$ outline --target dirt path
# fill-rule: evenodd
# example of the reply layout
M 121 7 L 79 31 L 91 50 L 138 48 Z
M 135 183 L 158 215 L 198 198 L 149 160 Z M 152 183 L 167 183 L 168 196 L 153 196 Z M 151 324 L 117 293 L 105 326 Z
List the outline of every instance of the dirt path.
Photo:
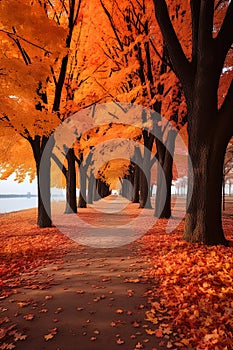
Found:
M 85 350 L 122 349 L 126 350 L 143 349 L 151 350 L 156 346 L 154 337 L 148 336 L 145 330 L 148 326 L 145 320 L 145 313 L 148 308 L 147 299 L 144 295 L 151 285 L 143 278 L 143 270 L 148 266 L 138 254 L 138 243 L 134 243 L 114 248 L 96 248 L 85 246 L 81 249 L 72 248 L 66 255 L 63 263 L 55 262 L 37 269 L 32 272 L 23 275 L 23 287 L 17 288 L 17 293 L 5 299 L 0 301 L 0 321 L 7 317 L 16 326 L 12 328 L 14 338 L 19 340 L 13 343 L 11 337 L 3 339 L 0 349 L 11 349 L 12 342 L 18 350 L 24 349 L 29 350 Z M 0 323 L 0 343 L 1 341 L 1 327 L 10 326 L 7 322 Z M 103 219 L 103 213 L 95 214 Z M 88 209 L 82 213 L 87 216 L 87 211 L 93 209 Z M 110 220 L 114 220 L 113 214 Z
M 131 245 L 119 248 L 98 250 L 93 248 L 85 248 L 81 251 L 72 251 L 66 256 L 65 263 L 59 266 L 51 264 L 45 268 L 38 269 L 35 279 L 35 284 L 31 286 L 31 273 L 28 277 L 30 289 L 20 288 L 17 294 L 1 302 L 1 307 L 8 309 L 1 312 L 1 317 L 7 316 L 17 324 L 20 332 L 29 336 L 25 341 L 17 342 L 16 348 L 19 350 L 23 349 L 34 350 L 51 349 L 70 350 L 88 350 L 119 349 L 119 345 L 124 349 L 131 350 L 139 348 L 148 349 L 154 348 L 145 331 L 146 322 L 144 321 L 147 302 L 143 295 L 150 286 L 141 276 L 146 264 L 134 253 L 135 245 Z M 39 287 L 45 273 L 50 278 L 50 289 L 32 289 Z M 57 332 L 52 339 L 45 341 L 44 335 Z M 49 330 L 57 328 L 54 332 Z M 30 321 L 30 315 L 34 317 Z

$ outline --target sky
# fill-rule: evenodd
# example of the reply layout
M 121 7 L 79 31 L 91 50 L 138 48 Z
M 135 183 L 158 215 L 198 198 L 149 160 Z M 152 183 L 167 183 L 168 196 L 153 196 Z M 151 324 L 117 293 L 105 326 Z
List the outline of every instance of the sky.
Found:
M 35 180 L 31 183 L 29 182 L 29 178 L 25 178 L 27 179 L 22 183 L 18 184 L 14 179 L 15 177 L 13 173 L 7 180 L 0 180 L 0 194 L 26 194 L 29 192 L 31 192 L 31 194 L 37 194 L 37 181 Z

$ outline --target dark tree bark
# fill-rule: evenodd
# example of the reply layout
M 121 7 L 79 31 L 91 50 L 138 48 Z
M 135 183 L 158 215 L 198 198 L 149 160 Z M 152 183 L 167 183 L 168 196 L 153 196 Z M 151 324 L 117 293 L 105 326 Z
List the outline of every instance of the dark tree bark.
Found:
M 86 179 L 87 181 L 86 169 L 82 162 L 81 164 L 80 162 L 79 171 L 79 177 L 80 189 L 79 196 L 78 207 L 81 208 L 85 208 L 87 207 L 86 198 Z
M 66 204 L 65 213 L 68 214 L 73 213 L 77 213 L 77 209 L 76 188 L 76 176 L 75 157 L 74 150 L 75 149 L 71 148 L 67 151 L 66 157 L 68 164 L 66 174 Z
M 88 204 L 92 204 L 93 203 L 94 195 L 95 179 L 93 172 L 91 170 L 90 175 L 90 176 L 88 180 L 88 198 L 87 200 Z
M 133 193 L 132 202 L 135 203 L 139 203 L 140 199 L 140 176 L 142 164 L 142 155 L 139 147 L 135 147 L 135 149 L 134 156 L 132 160 L 134 163 L 134 170 L 133 189 Z
M 173 173 L 172 171 L 173 165 L 173 161 L 175 144 L 175 140 L 177 135 L 177 131 L 171 129 L 168 133 L 166 144 L 164 144 L 156 138 L 156 144 L 159 164 L 157 172 L 157 186 L 156 199 L 155 212 L 155 216 L 159 218 L 171 218 L 171 189 Z
M 111 193 L 109 185 L 105 182 L 103 182 L 103 197 L 106 197 L 110 195 Z
M 126 198 L 131 201 L 133 200 L 134 189 L 135 177 L 135 168 L 133 163 L 132 162 L 129 166 L 129 170 L 128 168 L 129 173 L 125 175 L 123 179 L 121 179 L 122 189 L 122 196 Z
M 38 195 L 38 208 L 37 223 L 40 228 L 52 227 L 51 212 L 51 204 L 50 183 L 51 156 L 53 144 L 50 144 L 51 148 L 46 149 L 46 152 L 43 154 L 43 152 L 47 144 L 49 138 L 44 136 L 41 137 L 36 135 L 34 139 L 30 137 L 28 139 L 32 148 L 32 149 L 36 164 L 37 179 Z M 43 156 L 43 165 L 41 162 Z
M 218 90 L 219 82 L 226 56 L 233 42 L 233 2 L 229 3 L 225 17 L 217 36 L 213 39 L 214 1 L 210 0 L 191 0 L 192 22 L 192 61 L 190 62 L 185 55 L 172 25 L 165 0 L 154 0 L 155 13 L 165 41 L 174 69 L 182 84 L 186 98 L 188 110 L 188 130 L 189 152 L 191 160 L 188 187 L 188 196 L 190 203 L 187 211 L 183 238 L 190 242 L 200 242 L 211 245 L 220 244 L 227 244 L 223 231 L 221 215 L 221 202 L 222 180 L 224 157 L 227 145 L 233 133 L 232 117 L 233 113 L 233 80 L 231 83 L 222 106 L 218 110 Z
M 101 191 L 102 193 L 101 185 L 101 181 L 98 177 L 96 180 L 94 194 L 94 200 L 97 201 L 101 199 Z
M 84 160 L 84 156 L 82 152 L 79 156 L 79 158 L 75 157 L 75 159 L 79 167 L 79 179 L 80 189 L 78 207 L 81 208 L 86 208 L 87 206 L 87 199 L 86 192 L 87 186 L 86 188 L 87 180 L 87 170 L 91 163 L 93 154 L 94 153 L 90 152 L 89 153 L 85 161 Z
M 140 192 L 139 207 L 142 208 L 146 208 L 150 209 L 152 208 L 150 196 L 150 191 L 151 169 L 151 153 L 154 140 L 154 135 L 152 134 L 148 131 L 144 129 L 142 133 L 143 134 L 144 146 L 144 152 L 142 164 L 142 168 L 140 172 Z
M 139 203 L 139 197 L 140 181 L 140 169 L 137 163 L 136 165 L 135 163 L 134 168 L 134 175 L 133 192 L 133 197 L 132 202 L 135 203 Z
M 225 187 L 226 183 L 224 174 L 223 173 L 222 184 L 222 210 L 225 211 L 226 207 L 226 200 L 225 196 L 226 198 Z

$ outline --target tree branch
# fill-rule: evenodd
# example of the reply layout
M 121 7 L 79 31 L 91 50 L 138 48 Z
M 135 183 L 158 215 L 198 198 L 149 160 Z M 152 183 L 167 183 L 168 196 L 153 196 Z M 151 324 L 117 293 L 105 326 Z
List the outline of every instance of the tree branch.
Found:
M 194 66 L 196 66 L 197 60 L 198 41 L 198 40 L 199 20 L 201 0 L 191 0 L 190 4 L 191 8 L 192 18 L 192 61 Z
M 220 115 L 219 122 L 219 123 L 224 125 L 224 127 L 227 131 L 228 134 L 229 132 L 229 136 L 230 138 L 233 134 L 233 78 L 232 80 L 228 90 L 227 94 L 221 107 L 219 111 L 219 117 Z
M 101 6 L 102 4 L 103 9 L 109 20 L 111 26 L 116 38 L 122 52 L 124 49 L 123 45 L 122 43 L 117 32 L 117 30 L 113 22 L 112 15 L 111 17 L 110 13 L 104 4 L 102 0 L 100 0 Z
M 62 164 L 58 157 L 53 153 L 52 153 L 51 157 L 57 165 L 62 172 L 65 177 L 67 177 L 67 171 L 66 167 Z
M 159 52 L 156 47 L 152 40 L 153 39 L 150 39 L 150 43 L 152 47 L 156 54 L 162 62 L 163 63 L 169 67 L 173 72 L 174 70 L 172 64 L 165 59 L 164 61 L 164 59 Z
M 222 105 L 220 109 L 220 113 L 224 113 L 222 114 L 224 115 L 228 114 L 232 116 L 232 121 L 233 119 L 233 78 L 232 80 L 228 90 L 227 94 Z
M 226 14 L 219 32 L 216 39 L 217 45 L 217 52 L 221 55 L 220 59 L 223 63 L 225 60 L 225 58 L 227 54 L 233 43 L 233 1 L 231 1 L 228 7 Z
M 27 39 L 26 39 L 19 35 L 13 32 L 10 32 L 3 29 L 0 29 L 0 33 L 1 32 L 5 33 L 11 37 L 14 37 L 20 39 L 25 42 L 43 51 L 47 53 L 50 53 L 51 55 L 51 52 L 38 45 L 34 43 L 33 43 Z
M 78 6 L 74 20 L 73 25 L 75 25 L 78 18 L 81 6 L 81 1 L 83 0 L 79 0 Z
M 214 9 L 214 1 L 212 0 L 204 0 L 206 1 L 201 1 L 200 7 L 199 20 L 199 24 L 198 43 L 198 47 L 199 51 L 202 51 L 205 47 L 208 51 L 207 44 L 213 42 L 213 29 Z
M 185 55 L 170 19 L 166 2 L 165 0 L 153 0 L 154 2 L 155 14 L 163 36 L 165 41 L 165 42 L 174 70 L 182 83 L 184 88 L 188 93 L 193 83 L 193 76 L 190 63 Z

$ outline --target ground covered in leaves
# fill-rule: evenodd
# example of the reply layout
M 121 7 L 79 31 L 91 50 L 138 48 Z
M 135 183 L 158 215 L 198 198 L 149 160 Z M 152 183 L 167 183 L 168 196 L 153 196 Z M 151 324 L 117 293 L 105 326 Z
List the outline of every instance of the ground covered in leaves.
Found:
M 165 234 L 166 221 L 162 220 L 137 242 L 123 247 L 107 249 L 97 249 L 80 246 L 70 240 L 55 228 L 39 230 L 35 224 L 36 210 L 28 210 L 23 212 L 1 215 L 0 254 L 0 349 L 29 349 L 33 343 L 33 350 L 78 350 L 100 350 L 107 346 L 113 350 L 120 348 L 126 350 L 145 349 L 228 350 L 233 349 L 233 247 L 213 247 L 187 243 L 181 240 L 183 222 L 173 233 Z M 233 206 L 229 200 L 224 218 L 224 227 L 227 238 L 232 241 Z M 130 214 L 134 209 L 136 214 L 138 205 L 130 204 Z M 83 215 L 87 214 L 85 209 Z
M 223 350 L 233 349 L 233 249 L 232 245 L 233 239 L 233 207 L 228 203 L 228 210 L 224 215 L 224 229 L 226 236 L 230 241 L 230 247 L 217 246 L 211 247 L 198 244 L 188 244 L 181 239 L 183 227 L 182 223 L 173 233 L 165 234 L 166 220 L 161 220 L 157 227 L 149 231 L 141 240 L 142 247 L 141 251 L 150 263 L 150 267 L 146 273 L 153 279 L 153 286 L 148 295 L 151 305 L 151 310 L 146 313 L 147 320 L 151 321 L 151 328 L 146 330 L 147 333 L 161 339 L 160 345 L 164 345 L 168 348 Z

